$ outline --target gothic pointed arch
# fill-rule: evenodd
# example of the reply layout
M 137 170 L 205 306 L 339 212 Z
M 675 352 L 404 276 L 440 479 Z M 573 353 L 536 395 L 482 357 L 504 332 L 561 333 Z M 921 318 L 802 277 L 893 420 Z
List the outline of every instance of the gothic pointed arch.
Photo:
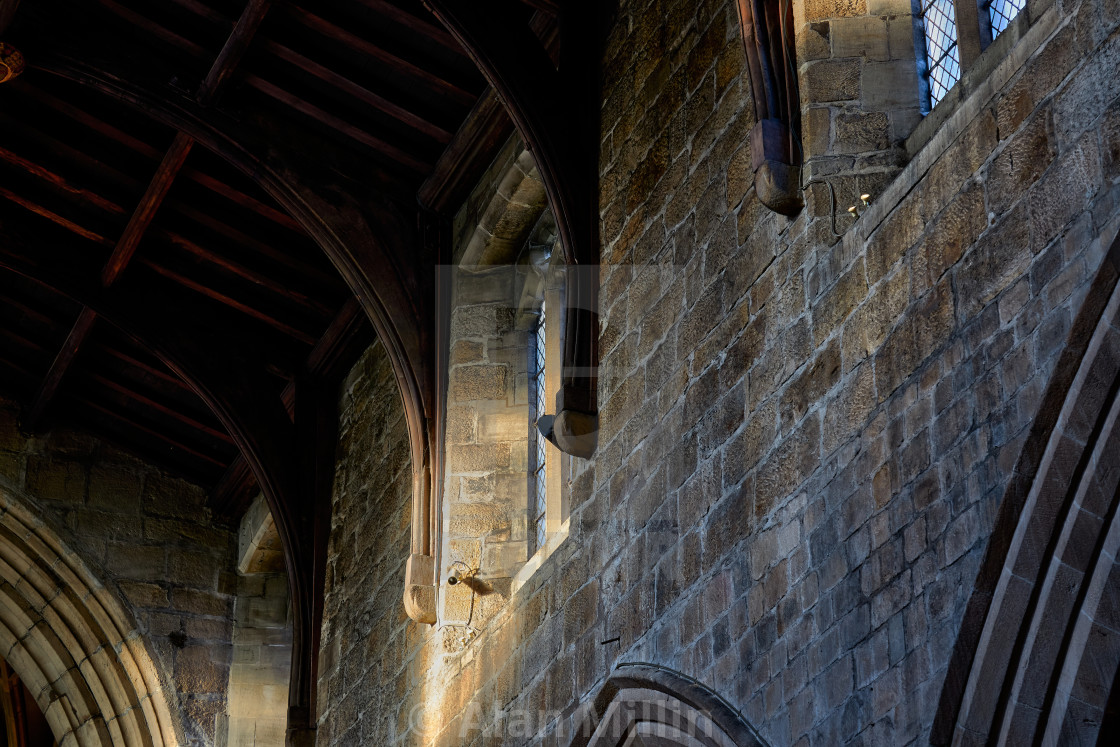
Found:
M 932 744 L 995 742 L 1003 744 L 1096 743 L 1117 693 L 1113 692 L 1120 661 L 1120 568 L 1116 561 L 1120 543 L 1120 355 L 1120 242 L 1113 242 L 1079 313 L 1001 503 L 1000 513 L 951 659 L 931 737 Z
M 620 665 L 577 719 L 571 747 L 727 747 L 767 747 L 765 743 L 743 716 L 714 691 L 693 679 L 672 670 L 653 664 L 635 663 Z
M 168 693 L 159 676 L 147 643 L 116 596 L 66 542 L 34 513 L 27 498 L 0 483 L 0 655 L 24 682 L 45 716 L 58 744 L 88 746 L 171 747 L 182 742 L 182 731 Z

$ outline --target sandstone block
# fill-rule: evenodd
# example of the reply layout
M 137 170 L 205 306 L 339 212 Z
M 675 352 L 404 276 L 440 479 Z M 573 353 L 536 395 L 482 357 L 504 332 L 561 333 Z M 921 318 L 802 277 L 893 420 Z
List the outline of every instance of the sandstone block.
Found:
M 859 57 L 868 60 L 885 60 L 889 57 L 886 19 L 873 15 L 855 17 L 839 18 L 830 22 L 830 38 L 833 58 Z M 870 71 L 865 69 L 865 75 L 870 75 Z
M 26 482 L 28 491 L 39 499 L 59 501 L 78 504 L 84 503 L 88 476 L 85 467 L 81 463 L 65 460 L 55 460 L 39 456 L 32 456 L 27 458 L 27 471 Z
M 823 60 L 810 63 L 806 66 L 805 79 L 805 95 L 809 104 L 818 104 L 828 102 L 853 100 L 859 98 L 860 78 L 860 59 L 844 59 L 842 60 Z
M 480 445 L 462 445 L 448 450 L 448 473 L 457 474 L 487 472 L 501 470 L 507 468 L 510 463 L 511 448 L 509 443 L 497 443 Z
M 507 367 L 503 365 L 472 365 L 456 367 L 450 374 L 449 397 L 456 402 L 465 402 L 475 400 L 484 400 L 505 399 L 507 395 Z
M 880 112 L 857 113 L 839 114 L 836 118 L 836 147 L 840 153 L 861 153 L 887 149 L 890 144 L 890 122 L 886 113 Z
M 91 468 L 89 480 L 89 504 L 93 507 L 106 510 L 133 513 L 137 513 L 140 507 L 141 487 L 140 475 L 133 468 L 99 464 Z
M 120 586 L 121 590 L 131 603 L 139 607 L 164 608 L 168 606 L 168 594 L 166 589 L 158 585 L 150 583 L 127 582 L 121 581 Z
M 805 17 L 807 21 L 816 21 L 829 18 L 852 17 L 863 16 L 867 11 L 867 0 L 808 0 L 805 6 Z

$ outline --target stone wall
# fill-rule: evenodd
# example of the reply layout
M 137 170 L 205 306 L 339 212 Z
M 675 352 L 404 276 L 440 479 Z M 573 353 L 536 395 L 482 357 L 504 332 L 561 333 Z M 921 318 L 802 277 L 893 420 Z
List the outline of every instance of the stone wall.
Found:
M 601 430 L 596 458 L 578 465 L 572 488 L 570 537 L 472 641 L 406 620 L 400 602 L 409 502 L 402 475 L 404 435 L 386 362 L 365 361 L 352 378 L 343 425 L 369 434 L 361 449 L 349 435 L 341 454 L 326 641 L 320 744 L 566 744 L 574 707 L 592 695 L 618 661 L 647 661 L 671 667 L 712 687 L 738 707 L 770 744 L 911 743 L 926 738 L 970 588 L 1004 487 L 1072 319 L 1120 219 L 1119 5 L 1104 0 L 1029 3 L 1020 39 L 1002 44 L 1006 58 L 937 115 L 944 124 L 906 149 L 893 130 L 885 149 L 896 162 L 853 162 L 850 177 L 872 192 L 872 204 L 857 221 L 833 215 L 824 183 L 812 185 L 808 209 L 792 221 L 763 211 L 750 190 L 748 131 L 752 123 L 733 2 L 634 0 L 620 3 L 608 41 L 604 70 L 601 169 Z M 806 116 L 806 143 L 823 136 L 835 150 L 841 117 L 882 110 L 853 94 L 823 125 Z M 833 109 L 834 98 L 814 94 L 811 59 L 801 70 L 806 109 Z M 827 56 L 880 64 L 866 49 Z M 809 22 L 798 29 L 799 46 L 821 32 Z M 857 17 L 892 15 L 859 3 Z
M 182 716 L 183 745 L 214 745 L 217 718 L 225 709 L 225 695 L 231 655 L 231 603 L 236 581 L 234 572 L 235 536 L 230 530 L 212 525 L 204 491 L 85 434 L 61 428 L 41 438 L 25 438 L 17 428 L 17 411 L 12 404 L 0 400 L 0 483 L 35 504 L 37 514 L 50 525 L 121 601 L 154 654 L 163 688 Z
M 238 576 L 234 616 L 232 663 L 229 676 L 228 717 L 220 719 L 218 744 L 233 747 L 284 747 L 287 719 L 292 637 L 287 573 L 250 573 Z
M 391 733 L 397 717 L 396 704 L 408 689 L 409 673 L 418 670 L 420 663 L 405 671 L 406 654 L 429 627 L 412 624 L 403 609 L 404 567 L 410 550 L 411 476 L 408 439 L 403 409 L 391 366 L 379 343 L 375 343 L 355 366 L 343 386 L 340 398 L 340 438 L 333 496 L 331 533 L 328 549 L 318 691 L 319 714 L 317 744 L 380 745 L 379 735 Z

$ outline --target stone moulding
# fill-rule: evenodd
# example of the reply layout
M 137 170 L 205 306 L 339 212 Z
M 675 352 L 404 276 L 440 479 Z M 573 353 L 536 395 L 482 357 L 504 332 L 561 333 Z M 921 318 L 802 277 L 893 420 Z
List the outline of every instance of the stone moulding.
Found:
M 172 747 L 181 743 L 180 730 L 149 649 L 117 598 L 53 531 L 30 512 L 19 495 L 0 484 L 0 653 L 29 688 L 44 714 L 59 745 Z
M 767 747 L 765 742 L 740 714 L 715 692 L 691 678 L 655 664 L 631 663 L 620 665 L 591 701 L 585 704 L 574 720 L 574 736 L 570 747 L 612 747 L 635 744 L 627 739 L 638 735 L 638 743 L 645 744 L 641 737 L 653 738 L 655 744 L 713 747 Z

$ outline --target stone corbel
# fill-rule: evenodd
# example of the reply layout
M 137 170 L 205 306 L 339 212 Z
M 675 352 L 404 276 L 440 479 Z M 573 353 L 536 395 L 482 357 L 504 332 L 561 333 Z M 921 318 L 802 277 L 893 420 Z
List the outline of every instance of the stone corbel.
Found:
M 803 156 L 800 141 L 800 99 L 798 89 L 791 0 L 737 0 L 741 33 L 745 51 L 756 122 L 750 133 L 750 141 L 756 193 L 760 201 L 772 211 L 792 217 L 804 207 L 799 183 Z
M 594 265 L 567 265 L 565 269 L 567 304 L 565 315 L 561 385 L 555 400 L 557 414 L 551 423 L 550 433 L 542 429 L 542 434 L 563 452 L 584 459 L 592 457 L 596 450 L 599 425 L 596 391 L 597 387 L 597 363 L 598 315 L 597 311 L 598 267 Z
M 406 612 L 412 620 L 426 624 L 434 624 L 437 620 L 436 612 L 437 606 L 437 588 L 434 582 L 436 571 L 435 557 L 428 555 L 410 554 L 406 566 L 404 604 Z

